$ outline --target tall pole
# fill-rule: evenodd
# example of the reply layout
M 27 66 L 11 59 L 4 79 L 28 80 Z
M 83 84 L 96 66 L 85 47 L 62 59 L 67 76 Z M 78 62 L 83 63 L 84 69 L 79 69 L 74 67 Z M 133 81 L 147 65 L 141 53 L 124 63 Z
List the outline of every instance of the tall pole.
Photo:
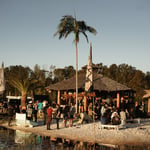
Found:
M 76 53 L 76 113 L 78 113 L 78 50 L 77 46 L 76 33 L 75 34 L 75 39 Z
M 78 113 L 78 53 L 77 40 L 77 36 L 76 38 L 77 34 L 77 30 L 76 17 L 76 13 L 74 9 L 74 14 L 75 18 L 74 22 L 75 30 L 75 40 L 76 54 L 76 113 Z

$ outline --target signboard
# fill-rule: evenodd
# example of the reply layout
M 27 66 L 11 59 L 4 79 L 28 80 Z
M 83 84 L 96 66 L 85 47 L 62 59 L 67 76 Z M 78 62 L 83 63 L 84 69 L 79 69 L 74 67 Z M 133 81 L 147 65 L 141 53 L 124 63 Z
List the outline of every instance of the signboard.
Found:
M 25 125 L 26 121 L 26 114 L 24 114 L 16 113 L 16 125 Z

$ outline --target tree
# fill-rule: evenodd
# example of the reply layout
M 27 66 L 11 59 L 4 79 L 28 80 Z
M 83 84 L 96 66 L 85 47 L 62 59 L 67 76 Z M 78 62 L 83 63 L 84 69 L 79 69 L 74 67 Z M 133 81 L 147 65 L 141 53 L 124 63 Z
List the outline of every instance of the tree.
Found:
M 145 89 L 150 89 L 150 72 L 146 72 L 145 79 Z
M 58 82 L 63 81 L 61 80 L 65 80 L 71 77 L 75 74 L 75 70 L 74 70 L 73 66 L 67 66 L 69 67 L 62 68 L 58 68 L 54 70 L 54 80 Z
M 60 24 L 58 25 L 58 29 L 56 33 L 54 35 L 55 37 L 58 33 L 59 35 L 59 39 L 63 38 L 62 37 L 66 38 L 70 33 L 73 33 L 75 37 L 74 39 L 76 50 L 76 111 L 77 113 L 78 97 L 78 49 L 77 44 L 79 41 L 79 34 L 82 33 L 85 37 L 88 43 L 88 37 L 86 33 L 86 31 L 90 32 L 94 34 L 98 33 L 97 32 L 93 27 L 89 26 L 88 27 L 84 21 L 77 21 L 76 18 L 73 17 L 69 15 L 66 15 L 65 17 L 64 15 L 60 21 Z
M 38 79 L 40 81 L 38 87 L 40 87 L 40 88 L 35 87 L 38 86 L 36 84 L 34 89 L 33 90 L 33 94 L 38 94 L 36 95 L 45 94 L 46 79 L 46 76 L 48 73 L 49 72 L 44 69 L 40 69 L 40 66 L 36 64 L 34 67 L 33 73 L 32 74 L 33 78 Z
M 136 97 L 141 98 L 142 98 L 144 88 L 145 82 L 145 75 L 142 71 L 138 70 L 137 70 L 133 78 L 132 79 L 131 81 L 130 79 L 129 86 L 130 87 L 135 90 L 137 94 Z
M 21 107 L 26 106 L 26 101 L 27 95 L 30 90 L 35 88 L 36 86 L 34 85 L 39 83 L 38 79 L 36 79 L 34 74 L 33 73 L 30 68 L 27 67 L 25 68 L 21 66 L 12 66 L 9 71 L 9 75 L 7 75 L 7 82 L 12 86 L 18 90 L 21 94 Z
M 110 64 L 108 75 L 108 77 L 113 78 L 111 79 L 116 80 L 116 78 L 117 72 L 116 74 L 117 70 L 117 65 L 116 64 L 112 64 L 111 66 Z

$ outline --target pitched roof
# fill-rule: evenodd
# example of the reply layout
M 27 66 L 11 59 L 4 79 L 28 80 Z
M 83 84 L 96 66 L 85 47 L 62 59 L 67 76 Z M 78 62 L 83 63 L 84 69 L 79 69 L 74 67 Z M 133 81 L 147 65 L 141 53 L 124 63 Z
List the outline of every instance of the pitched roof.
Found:
M 127 90 L 131 90 L 133 89 L 129 88 L 128 87 L 113 80 L 100 74 L 94 73 L 93 76 L 93 80 L 94 90 L 111 91 L 120 91 Z M 76 76 L 74 76 L 66 80 L 64 80 L 55 84 L 52 84 L 47 87 L 45 87 L 51 90 L 75 90 L 76 88 Z M 86 73 L 79 73 L 78 76 L 78 89 L 84 89 L 85 87 Z

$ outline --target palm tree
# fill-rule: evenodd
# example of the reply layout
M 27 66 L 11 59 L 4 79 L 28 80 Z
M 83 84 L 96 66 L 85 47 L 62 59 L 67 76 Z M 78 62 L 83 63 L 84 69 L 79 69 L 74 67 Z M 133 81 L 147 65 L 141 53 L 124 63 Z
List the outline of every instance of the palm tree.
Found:
M 7 82 L 12 86 L 18 90 L 21 94 L 21 107 L 26 106 L 26 102 L 27 94 L 32 90 L 36 88 L 34 87 L 38 87 L 39 82 L 36 78 L 34 74 L 28 67 L 26 68 L 25 68 L 21 66 L 14 66 L 16 67 L 11 67 L 11 70 L 9 72 L 9 76 L 7 76 Z
M 32 89 L 31 88 L 36 81 L 37 83 L 37 80 L 35 79 L 29 80 L 31 79 L 25 78 L 27 79 L 20 80 L 17 78 L 13 78 L 10 83 L 12 83 L 10 84 L 14 86 L 12 87 L 15 87 L 21 94 L 21 107 L 27 106 L 26 105 L 26 101 L 28 92 Z
M 86 33 L 86 31 L 88 31 L 94 34 L 98 33 L 97 32 L 93 27 L 89 26 L 88 27 L 84 21 L 77 21 L 76 18 L 73 17 L 69 15 L 66 15 L 65 17 L 64 15 L 60 21 L 60 24 L 58 25 L 58 29 L 56 33 L 54 35 L 55 37 L 58 33 L 59 35 L 59 39 L 63 38 L 62 37 L 66 38 L 70 33 L 73 33 L 75 36 L 74 40 L 76 49 L 76 113 L 78 110 L 77 111 L 78 102 L 78 49 L 77 45 L 79 41 L 79 34 L 82 33 L 85 37 L 88 43 L 88 37 Z

